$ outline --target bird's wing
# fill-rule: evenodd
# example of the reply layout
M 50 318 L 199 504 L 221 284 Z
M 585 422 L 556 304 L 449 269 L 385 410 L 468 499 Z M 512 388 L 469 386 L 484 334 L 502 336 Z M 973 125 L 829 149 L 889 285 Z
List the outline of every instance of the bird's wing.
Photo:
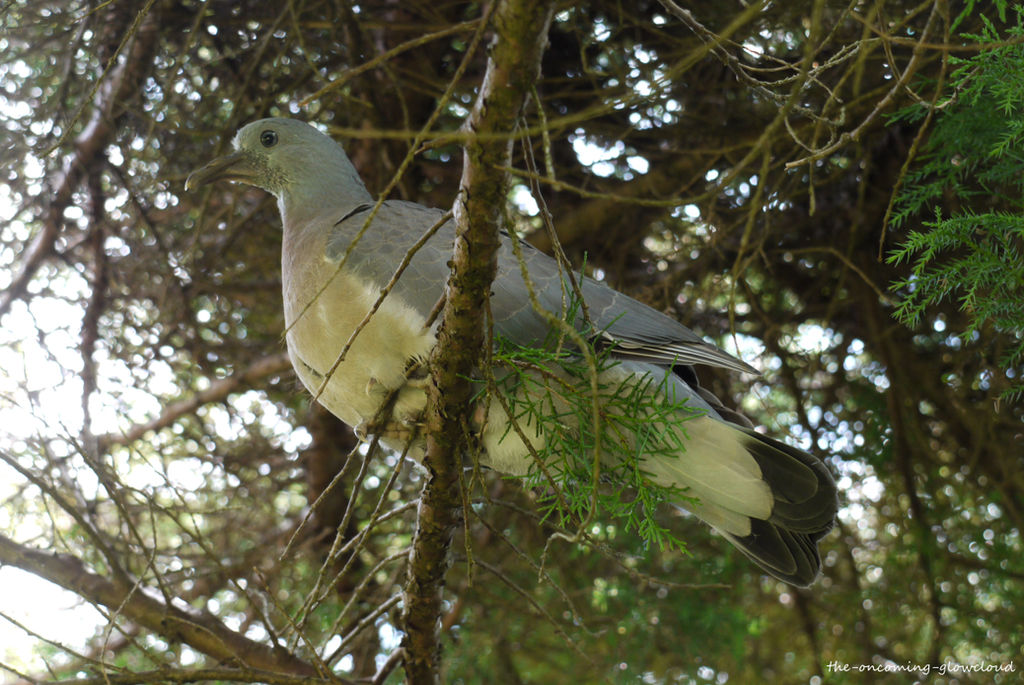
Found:
M 598 345 L 614 345 L 612 355 L 618 358 L 649 362 L 660 365 L 702 364 L 757 374 L 756 370 L 704 340 L 688 328 L 666 315 L 593 279 L 572 272 L 583 298 L 590 321 L 590 327 L 581 319 L 576 322 L 578 327 L 589 329 Z M 517 338 L 521 327 L 528 326 L 533 333 L 537 325 L 526 321 L 538 316 L 529 303 L 527 285 L 522 277 L 519 260 L 512 249 L 512 239 L 505 236 L 499 256 L 499 273 L 495 283 L 491 306 L 496 326 L 503 334 Z M 527 243 L 520 241 L 520 252 L 539 304 L 549 311 L 559 314 L 575 296 L 566 274 L 555 260 Z
M 353 247 L 353 240 L 362 229 L 374 206 L 370 203 L 356 206 L 336 222 L 327 241 L 326 256 L 329 261 L 339 262 L 347 257 L 346 267 L 381 289 L 392 281 L 393 276 L 406 259 L 408 253 L 445 214 L 442 210 L 428 208 L 411 202 L 389 200 L 382 204 L 369 227 Z M 397 281 L 393 283 L 390 295 L 423 317 L 428 316 L 442 295 L 450 270 L 448 263 L 451 259 L 454 232 L 450 222 L 446 222 L 433 236 L 414 253 Z
M 758 373 L 752 367 L 707 342 L 676 320 L 595 280 L 572 273 L 583 296 L 591 325 L 587 327 L 580 313 L 574 323 L 594 336 L 597 345 L 613 345 L 612 356 L 664 365 L 704 364 L 749 373 Z M 496 332 L 522 345 L 543 344 L 551 329 L 548 322 L 531 303 L 530 290 L 542 308 L 560 317 L 574 296 L 570 282 L 555 260 L 524 241 L 519 241 L 520 254 L 529 276 L 526 282 L 510 236 L 503 235 L 490 305 Z M 352 268 L 381 287 L 389 282 L 410 248 L 443 216 L 443 211 L 404 201 L 385 201 L 348 259 Z M 392 289 L 393 296 L 425 316 L 436 306 L 448 277 L 454 233 L 453 223 L 447 221 L 415 254 Z M 327 258 L 341 260 L 355 235 L 361 230 L 373 206 L 368 204 L 354 208 L 335 225 L 327 246 Z

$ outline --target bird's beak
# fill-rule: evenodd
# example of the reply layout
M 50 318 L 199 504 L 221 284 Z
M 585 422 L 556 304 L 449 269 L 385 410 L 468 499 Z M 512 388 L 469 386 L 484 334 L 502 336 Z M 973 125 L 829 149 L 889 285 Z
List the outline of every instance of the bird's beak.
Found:
M 243 182 L 252 184 L 257 176 L 257 171 L 250 160 L 249 156 L 240 151 L 217 158 L 191 173 L 186 180 L 185 185 L 186 191 L 190 191 L 200 186 L 219 180 L 227 180 Z

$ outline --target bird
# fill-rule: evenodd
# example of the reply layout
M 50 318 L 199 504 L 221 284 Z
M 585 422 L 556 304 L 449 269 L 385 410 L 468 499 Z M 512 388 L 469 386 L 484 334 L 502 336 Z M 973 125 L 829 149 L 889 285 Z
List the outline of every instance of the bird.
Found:
M 186 177 L 186 191 L 217 181 L 235 181 L 260 188 L 276 196 L 282 224 L 282 285 L 287 351 L 299 379 L 324 407 L 364 438 L 373 431 L 385 445 L 420 459 L 423 450 L 414 445 L 417 422 L 426 404 L 422 367 L 436 343 L 437 319 L 430 316 L 443 298 L 450 267 L 455 228 L 445 211 L 402 200 L 375 201 L 340 144 L 307 122 L 285 118 L 267 118 L 248 123 L 236 132 L 231 153 L 214 159 Z M 552 316 L 566 318 L 579 336 L 603 351 L 600 386 L 640 394 L 639 417 L 624 426 L 683 435 L 674 448 L 640 454 L 640 467 L 648 481 L 680 495 L 675 504 L 703 520 L 771 576 L 794 586 L 809 587 L 821 573 L 818 543 L 833 527 L 838 505 L 836 483 L 821 458 L 754 430 L 752 424 L 699 385 L 694 364 L 756 375 L 756 369 L 711 344 L 673 318 L 594 279 L 574 272 L 571 278 L 554 258 L 503 232 L 489 304 L 494 336 L 528 348 L 552 339 Z M 537 419 L 513 430 L 516 403 L 546 396 L 534 383 L 508 384 L 506 401 L 475 410 L 470 423 L 479 434 L 479 464 L 507 475 L 531 473 L 536 450 L 553 441 L 552 424 Z M 642 449 L 650 436 L 626 435 L 626 450 Z M 567 292 L 582 298 L 577 314 L 565 314 Z M 564 401 L 536 403 L 557 415 Z M 554 383 L 577 380 L 558 370 Z M 508 379 L 508 367 L 493 376 Z

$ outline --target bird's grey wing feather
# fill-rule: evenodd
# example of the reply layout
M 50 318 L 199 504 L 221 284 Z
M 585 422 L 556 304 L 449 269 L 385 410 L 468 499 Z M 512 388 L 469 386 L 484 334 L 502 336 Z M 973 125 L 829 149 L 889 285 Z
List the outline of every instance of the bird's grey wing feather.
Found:
M 649 362 L 662 365 L 702 364 L 727 368 L 748 373 L 758 373 L 753 368 L 702 339 L 692 331 L 670 317 L 589 277 L 583 277 L 574 273 L 599 343 L 616 345 L 611 355 L 618 358 Z M 506 236 L 499 257 L 499 278 L 496 283 L 492 306 L 496 324 L 514 334 L 534 312 L 522 311 L 530 308 L 517 259 L 511 247 L 511 238 Z M 520 241 L 522 255 L 539 302 L 547 310 L 557 313 L 565 308 L 570 286 L 556 261 L 527 243 Z
M 444 215 L 443 211 L 404 201 L 389 200 L 382 204 L 371 224 L 357 244 L 350 249 L 350 245 L 360 231 L 373 208 L 373 204 L 362 205 L 347 214 L 335 225 L 327 244 L 327 259 L 334 261 L 341 261 L 350 250 L 347 267 L 379 288 L 386 287 L 409 251 Z M 443 293 L 450 269 L 448 263 L 451 258 L 454 232 L 451 222 L 446 222 L 415 254 L 392 289 L 391 295 L 426 318 Z
M 363 236 L 352 250 L 349 245 L 362 228 L 374 205 L 368 204 L 354 208 L 336 224 L 327 244 L 327 259 L 340 262 L 348 250 L 350 268 L 379 287 L 384 287 L 391 279 L 406 254 L 443 215 L 443 211 L 408 202 L 390 200 L 384 202 Z M 494 284 L 491 306 L 497 332 L 521 344 L 538 344 L 544 341 L 549 330 L 547 321 L 532 308 L 516 259 L 509 243 L 503 241 L 500 249 L 498 271 Z M 449 221 L 440 227 L 431 239 L 417 251 L 392 290 L 393 296 L 426 317 L 442 295 L 449 275 L 454 239 L 454 224 Z M 542 268 L 532 280 L 540 292 L 543 305 L 557 313 L 559 281 L 557 270 Z M 553 260 L 538 253 L 553 264 Z
M 756 374 L 752 367 L 708 343 L 674 319 L 595 280 L 575 274 L 599 343 L 614 344 L 613 356 L 663 365 L 704 364 Z M 371 225 L 348 258 L 351 268 L 380 287 L 388 283 L 409 249 L 443 216 L 443 211 L 408 202 L 390 200 L 383 203 Z M 498 257 L 498 272 L 492 289 L 491 308 L 496 332 L 523 345 L 543 343 L 550 330 L 547 320 L 534 309 L 510 237 L 503 235 Z M 426 316 L 440 299 L 448 276 L 454 235 L 454 226 L 449 220 L 416 253 L 392 291 L 399 300 Z M 560 316 L 571 296 L 568 283 L 556 260 L 520 240 L 521 253 L 529 274 L 530 285 L 541 307 Z M 368 204 L 354 208 L 336 224 L 327 245 L 327 258 L 337 261 L 342 258 L 373 208 Z

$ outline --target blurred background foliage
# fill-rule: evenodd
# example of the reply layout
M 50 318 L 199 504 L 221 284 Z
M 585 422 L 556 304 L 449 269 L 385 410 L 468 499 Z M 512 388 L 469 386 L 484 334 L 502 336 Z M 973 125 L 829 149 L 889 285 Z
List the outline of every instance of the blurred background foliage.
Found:
M 702 381 L 769 432 L 822 456 L 838 478 L 843 502 L 837 530 L 822 543 L 824 575 L 813 588 L 798 591 L 763 576 L 723 540 L 667 510 L 664 521 L 687 541 L 689 555 L 648 548 L 611 521 L 594 521 L 586 540 L 568 541 L 539 516 L 534 493 L 489 472 L 475 479 L 446 592 L 443 682 L 986 682 L 1016 679 L 1016 673 L 935 673 L 940 663 L 1022 666 L 1024 431 L 1019 395 L 1022 349 L 1022 51 L 1017 8 L 1008 4 L 839 0 L 761 3 L 594 2 L 562 4 L 551 28 L 537 95 L 518 136 L 510 202 L 531 242 L 552 249 L 541 215 L 548 211 L 569 259 L 620 289 L 670 314 L 764 370 L 758 379 L 698 370 Z M 485 8 L 477 3 L 305 0 L 282 2 L 15 2 L 0 7 L 0 471 L 0 606 L 0 656 L 10 682 L 138 673 L 130 682 L 162 682 L 183 671 L 208 680 L 270 681 L 258 668 L 285 674 L 396 681 L 397 610 L 422 476 L 390 454 L 366 455 L 349 430 L 310 402 L 283 357 L 277 207 L 261 191 L 226 185 L 186 195 L 186 174 L 225 149 L 238 125 L 266 115 L 300 116 L 340 138 L 373 193 L 385 188 L 463 62 L 467 69 L 391 196 L 449 208 L 462 170 L 458 131 L 479 86 L 486 54 L 467 51 Z M 932 672 L 837 673 L 830 662 L 887 669 L 933 664 Z M 53 580 L 79 596 L 75 603 L 32 578 Z

